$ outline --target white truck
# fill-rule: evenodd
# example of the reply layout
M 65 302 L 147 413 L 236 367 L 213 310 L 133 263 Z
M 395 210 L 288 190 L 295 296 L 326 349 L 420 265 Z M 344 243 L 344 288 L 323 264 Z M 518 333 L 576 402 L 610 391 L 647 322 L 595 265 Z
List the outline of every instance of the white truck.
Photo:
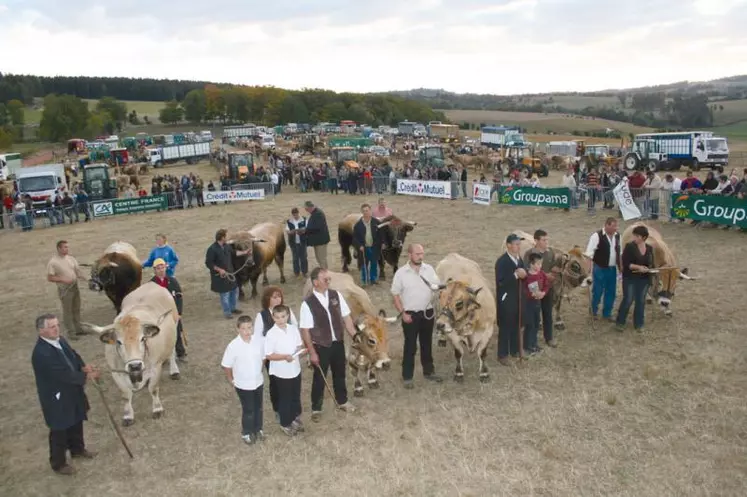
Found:
M 504 147 L 508 141 L 518 141 L 523 142 L 524 140 L 519 128 L 515 127 L 497 126 L 486 126 L 481 128 L 480 143 L 494 149 L 499 149 Z
M 241 125 L 237 126 L 230 126 L 224 127 L 222 136 L 225 138 L 249 138 L 255 136 L 257 133 L 256 126 L 250 123 L 250 124 Z
M 65 174 L 65 169 L 63 164 L 48 164 L 37 166 L 22 168 L 17 171 L 16 178 L 20 196 L 30 195 L 35 209 L 43 210 L 47 199 L 55 194 L 55 190 L 61 193 L 67 189 L 67 180 Z
M 11 176 L 15 176 L 22 166 L 22 159 L 20 153 L 10 153 L 6 154 L 0 154 L 0 181 L 7 181 Z
M 722 172 L 728 163 L 729 151 L 726 138 L 714 136 L 711 131 L 684 131 L 682 132 L 640 134 L 635 136 L 632 151 L 625 156 L 624 163 L 625 167 L 630 170 L 644 167 L 650 170 L 659 170 L 678 169 L 683 166 L 690 167 L 697 170 L 704 166 Z
M 199 160 L 209 158 L 211 146 L 210 142 L 195 143 L 153 147 L 148 148 L 149 164 L 154 167 L 161 167 L 167 164 L 171 164 L 183 160 L 188 164 L 192 164 L 198 162 Z

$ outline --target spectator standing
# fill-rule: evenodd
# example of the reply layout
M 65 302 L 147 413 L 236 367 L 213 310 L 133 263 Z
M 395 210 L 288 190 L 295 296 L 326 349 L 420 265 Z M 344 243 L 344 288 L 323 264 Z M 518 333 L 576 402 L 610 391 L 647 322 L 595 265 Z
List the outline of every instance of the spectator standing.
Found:
M 166 235 L 162 233 L 158 233 L 155 238 L 156 242 L 156 247 L 152 249 L 147 260 L 142 263 L 143 268 L 152 267 L 156 259 L 161 259 L 166 262 L 167 270 L 167 274 L 170 278 L 174 276 L 176 267 L 179 262 L 179 258 L 172 247 L 168 243 Z
M 236 307 L 238 296 L 238 287 L 233 276 L 233 271 L 231 247 L 226 244 L 227 236 L 227 231 L 224 229 L 220 229 L 216 232 L 215 241 L 208 249 L 206 253 L 205 266 L 209 269 L 211 278 L 211 290 L 219 294 L 224 317 L 227 319 L 233 319 L 232 314 L 242 314 Z M 248 251 L 237 251 L 235 255 L 240 256 L 248 254 Z
M 496 282 L 496 295 L 499 315 L 498 360 L 501 365 L 509 366 L 508 356 L 519 357 L 520 312 L 522 311 L 521 298 L 521 285 L 519 280 L 525 279 L 527 275 L 520 253 L 520 238 L 515 234 L 510 234 L 506 240 L 506 252 L 496 260 L 495 268 Z
M 604 227 L 591 235 L 585 254 L 593 260 L 592 276 L 593 280 L 592 291 L 592 316 L 596 320 L 598 308 L 603 296 L 604 300 L 602 314 L 604 319 L 611 320 L 611 315 L 616 296 L 617 276 L 617 269 L 621 267 L 620 252 L 621 254 L 620 237 L 618 230 L 618 221 L 610 216 L 606 221 Z
M 306 225 L 306 242 L 308 246 L 313 248 L 317 264 L 324 269 L 328 269 L 327 252 L 327 246 L 330 241 L 330 236 L 328 227 L 326 217 L 323 211 L 317 207 L 310 201 L 305 201 L 305 209 L 309 216 Z
M 619 308 L 616 323 L 617 331 L 623 331 L 630 307 L 634 302 L 634 327 L 637 332 L 643 333 L 646 295 L 650 284 L 650 270 L 653 266 L 653 247 L 645 242 L 650 234 L 645 226 L 636 226 L 632 231 L 633 240 L 626 245 L 622 253 L 623 298 Z
M 305 230 L 307 221 L 305 216 L 301 218 L 298 207 L 293 207 L 291 211 L 291 217 L 286 222 L 285 230 L 292 256 L 293 262 L 293 270 L 296 277 L 303 275 L 303 279 L 307 277 L 308 269 L 308 262 Z
M 58 295 L 62 303 L 63 311 L 63 319 L 68 337 L 75 340 L 78 336 L 86 334 L 81 327 L 80 310 L 80 293 L 77 281 L 85 279 L 77 260 L 69 254 L 69 246 L 67 240 L 59 240 L 56 245 L 56 255 L 51 258 L 47 266 L 47 281 L 57 284 Z

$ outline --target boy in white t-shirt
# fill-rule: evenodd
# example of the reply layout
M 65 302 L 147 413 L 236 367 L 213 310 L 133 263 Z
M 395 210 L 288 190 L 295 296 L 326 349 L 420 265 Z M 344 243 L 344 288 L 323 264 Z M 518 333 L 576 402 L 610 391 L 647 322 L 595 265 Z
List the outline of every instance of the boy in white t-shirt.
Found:
M 221 364 L 230 383 L 234 386 L 239 398 L 242 409 L 242 438 L 244 442 L 250 445 L 264 438 L 263 429 L 263 389 L 264 341 L 262 335 L 253 334 L 253 322 L 251 316 L 242 315 L 237 319 L 238 336 L 229 343 L 224 353 Z
M 300 418 L 301 412 L 301 367 L 299 358 L 306 353 L 298 327 L 288 323 L 290 309 L 284 305 L 278 305 L 273 310 L 273 317 L 275 324 L 267 333 L 265 337 L 265 358 L 270 361 L 269 374 L 274 377 L 277 387 L 278 403 L 281 428 L 287 435 L 292 436 L 305 430 Z

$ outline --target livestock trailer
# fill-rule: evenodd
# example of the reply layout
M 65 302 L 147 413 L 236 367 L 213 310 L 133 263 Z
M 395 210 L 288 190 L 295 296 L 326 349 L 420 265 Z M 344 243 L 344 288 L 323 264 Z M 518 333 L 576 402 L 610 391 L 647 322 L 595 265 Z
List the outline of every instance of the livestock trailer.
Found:
M 729 154 L 728 144 L 726 138 L 715 136 L 710 131 L 686 131 L 682 132 L 638 134 L 633 140 L 637 142 L 646 141 L 651 142 L 660 153 L 666 154 L 666 165 L 661 165 L 665 168 L 677 169 L 683 166 L 691 167 L 697 170 L 703 166 L 721 171 L 728 164 Z
M 510 141 L 524 141 L 519 127 L 495 126 L 485 126 L 481 128 L 480 142 L 481 144 L 491 148 L 498 149 L 504 147 Z

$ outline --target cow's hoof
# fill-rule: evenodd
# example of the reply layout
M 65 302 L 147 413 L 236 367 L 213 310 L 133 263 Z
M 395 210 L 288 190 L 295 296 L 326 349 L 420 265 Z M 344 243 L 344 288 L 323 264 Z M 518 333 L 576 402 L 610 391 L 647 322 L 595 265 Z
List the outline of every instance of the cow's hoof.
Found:
M 354 390 L 354 396 L 357 397 L 362 397 L 364 394 L 363 390 Z
M 280 281 L 281 284 L 285 284 L 286 282 L 286 278 L 283 276 L 281 276 Z
M 347 267 L 343 267 L 341 270 L 342 273 L 348 273 L 349 271 Z
M 458 383 L 463 383 L 464 381 L 464 376 L 459 374 L 455 374 L 454 377 L 454 381 Z
M 390 370 L 391 366 L 389 362 L 384 362 L 381 367 L 381 369 L 386 371 Z
M 171 381 L 172 380 L 179 380 L 180 378 L 180 373 L 172 373 L 174 374 L 170 374 Z
M 445 347 L 447 346 L 447 342 L 448 341 L 439 339 L 438 342 L 437 341 L 439 347 Z
M 162 417 L 163 413 L 163 411 L 154 411 L 152 414 L 152 418 L 155 419 L 159 419 Z
M 484 375 L 479 377 L 479 381 L 482 383 L 487 383 L 490 381 L 490 377 L 488 375 Z
M 380 274 L 379 276 L 379 280 L 381 281 L 385 281 L 386 279 L 385 275 L 384 274 Z
M 565 324 L 561 322 L 557 322 L 559 323 L 556 323 L 555 328 L 559 330 L 564 330 L 565 328 Z
M 122 426 L 127 427 L 132 426 L 134 423 L 134 419 L 126 418 L 125 417 L 122 421 Z
M 379 389 L 379 385 L 378 382 L 372 382 L 374 383 L 369 383 L 368 385 L 370 389 Z

